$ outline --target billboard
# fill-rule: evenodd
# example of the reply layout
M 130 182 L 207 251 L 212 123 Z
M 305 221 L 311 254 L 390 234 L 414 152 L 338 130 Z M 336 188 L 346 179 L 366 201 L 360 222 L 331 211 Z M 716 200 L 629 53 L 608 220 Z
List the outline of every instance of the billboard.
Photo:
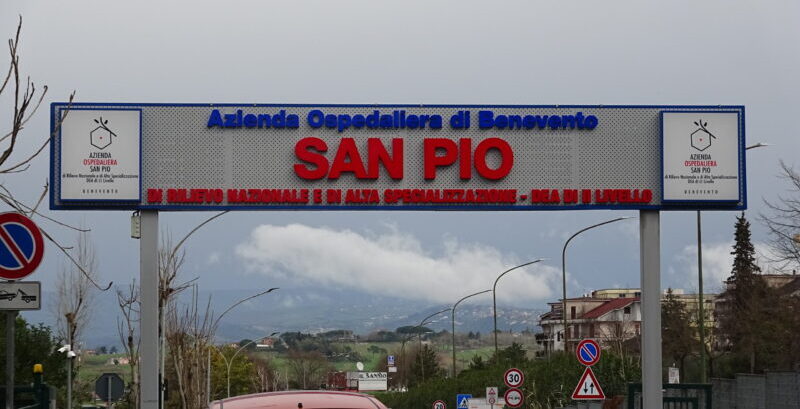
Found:
M 709 209 L 745 209 L 744 106 L 430 105 L 186 104 L 56 103 L 51 105 L 51 209 L 166 210 L 264 210 L 272 209 L 423 210 Z
M 358 391 L 386 391 L 388 383 L 388 374 L 385 372 L 358 372 Z

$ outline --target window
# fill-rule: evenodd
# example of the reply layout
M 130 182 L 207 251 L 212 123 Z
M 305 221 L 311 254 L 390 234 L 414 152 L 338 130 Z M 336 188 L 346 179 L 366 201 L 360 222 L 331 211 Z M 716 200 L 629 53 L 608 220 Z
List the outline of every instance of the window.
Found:
M 577 307 L 573 306 L 571 308 L 571 319 L 575 319 L 576 317 L 576 308 Z
M 624 314 L 630 314 L 631 312 L 631 308 L 630 306 L 626 306 L 625 308 L 624 306 Z

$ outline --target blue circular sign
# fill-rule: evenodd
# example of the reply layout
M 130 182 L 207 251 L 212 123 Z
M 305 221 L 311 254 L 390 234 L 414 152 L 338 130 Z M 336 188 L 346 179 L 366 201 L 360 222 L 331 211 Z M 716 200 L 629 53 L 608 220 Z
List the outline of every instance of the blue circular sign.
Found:
M 20 279 L 32 273 L 39 265 L 43 257 L 44 246 L 42 234 L 33 221 L 20 213 L 1 213 L 0 218 L 0 277 L 10 280 Z
M 596 341 L 589 339 L 587 339 L 580 342 L 576 350 L 576 355 L 578 359 L 583 365 L 587 366 L 591 366 L 595 364 L 599 361 L 600 357 L 600 348 Z

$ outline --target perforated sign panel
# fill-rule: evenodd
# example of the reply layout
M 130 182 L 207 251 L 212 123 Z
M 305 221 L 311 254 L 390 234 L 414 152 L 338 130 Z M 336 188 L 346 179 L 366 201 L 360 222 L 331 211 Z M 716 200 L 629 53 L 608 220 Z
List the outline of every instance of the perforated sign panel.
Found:
M 148 209 L 171 210 L 238 209 L 522 210 L 597 209 L 742 209 L 746 207 L 744 172 L 744 106 L 480 106 L 197 104 L 73 104 L 71 113 L 63 102 L 51 105 L 51 126 L 56 137 L 51 145 L 51 209 Z M 673 200 L 663 201 L 662 112 L 677 111 L 686 112 L 736 113 L 738 120 L 733 150 L 738 172 L 733 201 Z M 126 150 L 110 156 L 82 130 L 93 128 L 69 121 L 90 121 L 110 110 L 140 113 L 141 151 L 137 153 L 129 140 Z M 138 158 L 141 164 L 138 197 L 129 191 L 135 171 L 115 172 L 124 157 L 127 165 Z M 72 167 L 87 159 L 84 171 L 74 171 L 67 191 L 63 168 L 69 160 Z M 75 194 L 83 189 L 113 193 L 77 200 Z M 117 183 L 125 183 L 125 196 L 115 200 L 113 189 Z M 110 122 L 102 126 L 120 135 L 123 124 Z M 82 175 L 84 186 L 75 185 Z

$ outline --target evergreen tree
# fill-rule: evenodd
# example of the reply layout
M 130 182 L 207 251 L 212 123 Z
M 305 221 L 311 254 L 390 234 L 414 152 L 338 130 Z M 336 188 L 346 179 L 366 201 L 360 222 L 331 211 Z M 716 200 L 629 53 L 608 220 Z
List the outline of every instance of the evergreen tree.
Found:
M 440 367 L 437 354 L 428 344 L 424 344 L 417 354 L 412 365 L 412 376 L 409 382 L 409 386 L 414 386 L 431 379 L 444 377 L 445 373 L 444 369 Z
M 23 318 L 19 316 L 16 318 L 15 333 L 15 382 L 18 386 L 33 383 L 33 364 L 42 364 L 44 369 L 44 382 L 57 388 L 63 388 L 66 384 L 66 356 L 56 350 L 63 345 L 62 341 L 55 336 L 50 328 L 40 324 L 34 325 L 30 324 Z M 5 337 L 0 337 L 0 364 L 5 369 Z M 0 327 L 5 328 L 6 314 L 0 314 Z M 4 382 L 5 372 L 0 373 L 0 381 Z
M 669 288 L 661 308 L 662 330 L 662 347 L 663 353 L 671 362 L 667 361 L 668 364 L 677 363 L 680 373 L 681 379 L 685 379 L 684 367 L 686 358 L 692 353 L 697 342 L 694 336 L 694 331 L 690 324 L 692 320 L 688 311 L 684 303 L 678 299 L 671 288 Z
M 761 271 L 755 260 L 755 250 L 751 240 L 750 224 L 743 213 L 736 220 L 733 251 L 734 259 L 731 275 L 727 281 L 729 285 L 723 297 L 725 307 L 719 317 L 720 332 L 731 352 L 743 361 L 749 361 L 749 372 L 755 372 L 757 366 L 759 351 L 763 346 L 764 339 L 769 336 L 767 331 L 770 321 L 769 307 L 770 303 L 769 290 L 765 281 L 757 274 Z
M 514 342 L 509 347 L 499 350 L 498 353 L 490 358 L 490 363 L 493 365 L 498 365 L 506 367 L 510 367 L 522 365 L 529 361 L 525 350 L 522 344 Z

